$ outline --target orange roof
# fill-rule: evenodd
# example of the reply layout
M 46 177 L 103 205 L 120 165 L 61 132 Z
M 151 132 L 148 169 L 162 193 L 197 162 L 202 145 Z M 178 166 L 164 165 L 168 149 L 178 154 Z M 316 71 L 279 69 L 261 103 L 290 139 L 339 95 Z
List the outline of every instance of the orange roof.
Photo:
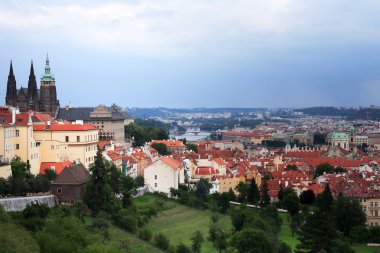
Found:
M 160 143 L 164 144 L 168 147 L 183 147 L 185 146 L 182 141 L 176 140 L 153 140 L 152 139 L 151 144 L 154 143 Z
M 80 131 L 97 130 L 97 129 L 94 125 L 90 124 L 51 124 L 50 126 L 44 125 L 34 125 L 33 128 L 34 131 Z
M 182 164 L 182 163 L 178 161 L 173 158 L 166 156 L 163 157 L 162 156 L 160 160 L 167 164 L 168 165 L 172 168 L 176 170 L 181 168 Z
M 41 163 L 40 168 L 40 174 L 45 174 L 45 169 L 52 169 L 53 166 L 55 171 L 57 175 L 59 175 L 65 167 L 71 166 L 73 164 L 69 161 L 65 161 L 61 162 L 45 162 Z
M 98 144 L 100 149 L 104 149 L 106 145 L 110 145 L 110 141 L 99 141 Z
M 35 116 L 38 120 L 42 122 L 51 121 L 52 119 L 51 115 L 47 113 L 34 113 L 33 116 Z
M 225 161 L 224 163 L 223 159 L 219 158 L 213 158 L 214 162 L 215 162 L 219 165 L 225 165 Z

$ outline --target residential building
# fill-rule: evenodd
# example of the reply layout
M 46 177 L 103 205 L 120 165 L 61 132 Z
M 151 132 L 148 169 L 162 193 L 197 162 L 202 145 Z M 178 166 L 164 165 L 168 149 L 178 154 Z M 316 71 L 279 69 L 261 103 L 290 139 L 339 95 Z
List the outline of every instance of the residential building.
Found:
M 57 198 L 59 203 L 64 204 L 62 203 L 69 204 L 73 205 L 76 201 L 83 200 L 85 192 L 85 188 L 86 184 L 90 179 L 90 175 L 86 168 L 80 163 L 64 168 L 63 170 L 58 176 L 51 184 L 51 191 Z
M 80 162 L 88 169 L 89 165 L 94 162 L 97 150 L 98 138 L 98 129 L 94 126 L 90 124 L 72 124 L 56 123 L 52 124 L 46 123 L 48 124 L 35 125 L 33 127 L 36 140 L 41 144 L 41 149 L 44 153 L 41 153 L 41 162 L 60 162 L 66 160 Z
M 185 182 L 184 167 L 183 163 L 170 157 L 165 156 L 161 158 L 152 164 L 145 168 L 144 173 L 145 182 L 150 192 L 162 192 L 168 194 L 170 193 L 170 188 L 178 189 L 179 184 L 183 184 Z
M 10 163 L 12 159 L 16 156 L 20 157 L 22 161 L 29 162 L 31 173 L 38 174 L 40 165 L 40 151 L 39 142 L 35 139 L 30 114 L 26 113 L 19 113 L 18 109 L 5 107 L 0 109 L 0 118 L 3 122 L 0 123 L 0 162 L 4 164 Z M 2 175 L 5 176 L 9 173 L 3 171 Z

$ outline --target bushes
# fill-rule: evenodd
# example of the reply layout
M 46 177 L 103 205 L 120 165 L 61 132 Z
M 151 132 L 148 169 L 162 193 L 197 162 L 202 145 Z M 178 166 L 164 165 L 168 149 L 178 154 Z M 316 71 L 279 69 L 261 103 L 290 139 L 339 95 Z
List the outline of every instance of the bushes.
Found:
M 166 236 L 161 233 L 158 234 L 154 236 L 155 245 L 161 249 L 166 250 L 168 249 L 170 245 L 170 241 L 169 240 Z
M 153 235 L 151 231 L 147 229 L 144 229 L 140 231 L 139 234 L 139 238 L 140 238 L 146 241 L 150 241 Z
M 135 233 L 137 230 L 137 223 L 138 221 L 134 213 L 130 214 L 132 213 L 128 210 L 124 209 L 120 211 L 114 217 L 114 224 L 130 232 Z

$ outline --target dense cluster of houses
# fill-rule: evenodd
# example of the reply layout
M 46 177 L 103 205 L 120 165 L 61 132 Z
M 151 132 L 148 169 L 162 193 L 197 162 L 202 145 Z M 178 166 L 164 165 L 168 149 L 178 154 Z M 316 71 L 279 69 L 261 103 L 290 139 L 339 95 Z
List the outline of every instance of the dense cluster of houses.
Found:
M 280 188 L 292 188 L 298 195 L 307 190 L 312 190 L 316 196 L 321 193 L 328 182 L 335 196 L 341 194 L 359 199 L 367 216 L 367 224 L 372 225 L 380 225 L 380 167 L 380 159 L 356 148 L 351 148 L 353 142 L 358 142 L 357 135 L 340 132 L 331 134 L 331 144 L 314 148 L 292 146 L 288 143 L 285 147 L 269 150 L 262 146 L 246 149 L 246 143 L 260 143 L 271 136 L 266 131 L 258 131 L 254 133 L 226 132 L 224 140 L 191 142 L 197 147 L 197 152 L 187 150 L 183 142 L 178 140 L 153 140 L 142 147 L 131 148 L 122 143 L 99 138 L 99 127 L 79 121 L 74 122 L 53 120 L 50 115 L 32 112 L 21 113 L 8 107 L 0 108 L 0 177 L 8 177 L 11 172 L 9 162 L 13 157 L 18 156 L 24 161 L 28 161 L 33 174 L 44 173 L 45 169 L 52 169 L 59 175 L 51 190 L 63 202 L 73 202 L 82 197 L 84 184 L 89 180 L 88 168 L 93 163 L 98 147 L 102 149 L 103 158 L 116 166 L 123 174 L 133 177 L 144 176 L 146 187 L 149 191 L 156 191 L 169 194 L 171 188 L 178 189 L 180 184 L 194 185 L 202 178 L 208 179 L 212 186 L 209 193 L 222 193 L 232 190 L 237 194 L 236 186 L 241 182 L 255 181 L 260 186 L 265 177 L 267 183 L 271 200 L 276 203 Z M 325 162 L 335 167 L 342 167 L 344 172 L 332 174 L 323 174 L 314 178 L 315 167 Z M 154 143 L 161 143 L 166 145 L 171 153 L 169 156 L 162 156 L 150 146 Z M 308 140 L 310 135 L 293 135 L 292 138 Z M 297 170 L 287 170 L 288 165 L 295 165 Z M 71 189 L 66 187 L 72 183 Z

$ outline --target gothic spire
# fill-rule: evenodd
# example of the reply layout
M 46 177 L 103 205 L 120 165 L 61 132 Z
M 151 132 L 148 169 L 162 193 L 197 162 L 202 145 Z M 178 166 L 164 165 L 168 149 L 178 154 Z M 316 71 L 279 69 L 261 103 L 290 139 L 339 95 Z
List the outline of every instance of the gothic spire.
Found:
M 10 68 L 9 77 L 12 76 L 14 76 L 13 70 L 12 59 L 10 62 Z
M 16 106 L 17 91 L 16 86 L 16 80 L 13 72 L 13 68 L 12 61 L 10 63 L 10 69 L 8 77 L 7 87 L 6 96 L 6 105 L 15 106 Z
M 34 72 L 33 61 L 32 59 L 31 63 L 30 74 L 30 76 L 35 76 Z
M 37 86 L 36 78 L 34 72 L 33 61 L 31 61 L 31 65 L 29 78 L 28 85 L 28 97 L 33 103 L 34 104 L 36 103 L 38 99 Z

